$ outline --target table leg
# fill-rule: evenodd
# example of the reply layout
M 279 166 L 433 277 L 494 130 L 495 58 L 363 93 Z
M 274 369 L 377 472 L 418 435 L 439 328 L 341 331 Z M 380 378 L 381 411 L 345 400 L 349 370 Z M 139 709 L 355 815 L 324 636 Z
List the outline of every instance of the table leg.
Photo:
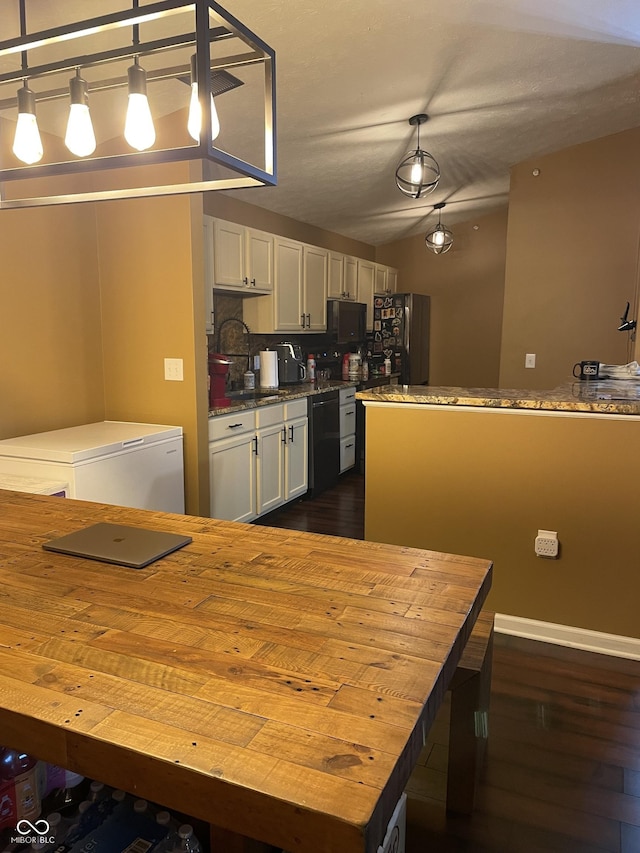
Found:
M 449 751 L 447 785 L 447 811 L 468 814 L 472 813 L 477 782 L 480 774 L 488 737 L 488 717 L 490 693 L 493 643 L 493 629 L 489 637 L 482 663 L 476 671 L 458 670 L 451 686 L 451 705 Z

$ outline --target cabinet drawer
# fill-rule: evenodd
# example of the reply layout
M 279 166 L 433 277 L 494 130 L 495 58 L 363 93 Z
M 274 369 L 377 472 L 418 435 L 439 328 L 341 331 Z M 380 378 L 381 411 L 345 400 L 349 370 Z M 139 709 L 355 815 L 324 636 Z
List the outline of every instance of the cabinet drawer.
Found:
M 308 402 L 306 396 L 305 398 L 297 399 L 290 401 L 284 404 L 285 420 L 289 420 L 306 416 L 308 411 Z
M 340 435 L 342 438 L 356 433 L 356 404 L 354 402 L 346 405 L 340 406 Z
M 209 441 L 214 441 L 255 430 L 255 412 L 252 410 L 245 410 L 236 413 L 209 418 Z
M 340 473 L 341 473 L 355 466 L 356 448 L 356 443 L 355 434 L 341 439 L 340 444 Z
M 279 403 L 273 405 L 261 406 L 257 408 L 255 413 L 256 419 L 256 427 L 260 428 L 277 424 L 282 424 L 284 420 L 284 405 Z
M 356 387 L 349 387 L 345 388 L 339 388 L 339 404 L 342 406 L 348 403 L 351 403 L 355 401 Z

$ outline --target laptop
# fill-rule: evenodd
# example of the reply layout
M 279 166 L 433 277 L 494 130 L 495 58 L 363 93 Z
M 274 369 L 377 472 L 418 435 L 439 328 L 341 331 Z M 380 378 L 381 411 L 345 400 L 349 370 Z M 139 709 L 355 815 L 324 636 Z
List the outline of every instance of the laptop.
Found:
M 193 537 L 166 532 L 111 523 L 98 523 L 44 543 L 41 547 L 45 550 L 81 557 L 138 569 L 142 568 L 191 542 Z

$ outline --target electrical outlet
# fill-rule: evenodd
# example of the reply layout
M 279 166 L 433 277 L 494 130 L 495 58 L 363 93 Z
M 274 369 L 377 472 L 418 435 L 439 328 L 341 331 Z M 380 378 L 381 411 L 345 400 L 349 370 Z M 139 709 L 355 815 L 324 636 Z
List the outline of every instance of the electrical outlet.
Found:
M 527 353 L 525 356 L 525 368 L 535 368 L 536 364 L 536 354 L 532 353 Z
M 165 380 L 174 381 L 183 381 L 183 359 L 179 358 L 164 358 L 164 376 Z
M 537 556 L 549 558 L 557 558 L 559 551 L 559 545 L 557 532 L 546 530 L 539 530 L 535 540 L 535 552 Z

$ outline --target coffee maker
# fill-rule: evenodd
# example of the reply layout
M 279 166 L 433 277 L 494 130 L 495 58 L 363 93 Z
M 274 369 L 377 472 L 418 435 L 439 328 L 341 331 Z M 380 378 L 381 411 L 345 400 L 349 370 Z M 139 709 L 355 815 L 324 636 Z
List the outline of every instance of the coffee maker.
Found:
M 222 354 L 210 352 L 208 358 L 208 367 L 210 380 L 209 399 L 210 408 L 222 407 L 230 405 L 230 400 L 226 395 L 226 387 L 229 368 L 233 360 Z
M 282 342 L 275 345 L 278 357 L 278 379 L 280 385 L 285 385 L 303 382 L 306 378 L 306 367 L 304 363 L 301 346 L 288 342 Z

